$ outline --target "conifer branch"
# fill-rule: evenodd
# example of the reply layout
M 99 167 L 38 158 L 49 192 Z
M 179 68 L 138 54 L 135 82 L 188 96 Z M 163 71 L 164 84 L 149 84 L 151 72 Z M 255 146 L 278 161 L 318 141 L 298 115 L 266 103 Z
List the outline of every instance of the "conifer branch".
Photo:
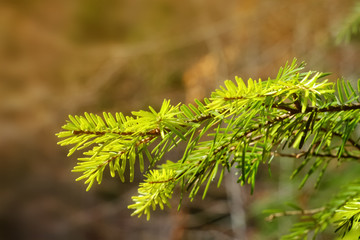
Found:
M 256 176 L 260 164 L 270 164 L 274 157 L 293 157 L 300 162 L 290 178 L 295 177 L 308 168 L 299 187 L 303 187 L 311 174 L 318 173 L 316 187 L 325 173 L 331 159 L 344 159 L 358 160 L 360 156 L 360 142 L 349 137 L 360 124 L 360 79 L 356 90 L 348 81 L 340 80 L 335 84 L 323 79 L 329 74 L 311 71 L 303 72 L 304 64 L 298 65 L 295 60 L 280 69 L 277 76 L 266 81 L 248 79 L 247 84 L 241 79 L 236 77 L 234 82 L 228 80 L 203 101 L 195 100 L 195 105 L 185 104 L 172 105 L 166 99 L 158 111 L 149 106 L 149 111 L 132 112 L 132 116 L 125 116 L 121 113 L 112 114 L 104 112 L 103 117 L 86 113 L 82 116 L 71 116 L 57 136 L 63 139 L 59 145 L 74 145 L 69 151 L 69 156 L 76 151 L 83 151 L 84 157 L 78 158 L 78 162 L 73 171 L 83 174 L 76 180 L 85 180 L 88 191 L 95 182 L 101 183 L 103 172 L 108 168 L 112 177 L 117 175 L 125 182 L 125 172 L 129 172 L 131 182 L 135 177 L 135 162 L 139 163 L 141 173 L 147 165 L 149 170 L 144 175 L 144 182 L 140 183 L 138 196 L 131 197 L 136 202 L 128 207 L 134 210 L 133 215 L 145 215 L 150 219 L 150 212 L 158 206 L 163 209 L 165 204 L 170 206 L 169 201 L 176 186 L 181 188 L 182 194 L 188 192 L 190 200 L 194 198 L 203 186 L 203 199 L 216 178 L 218 188 L 226 172 L 239 171 L 238 183 L 249 184 L 254 192 Z M 342 206 L 332 203 L 312 210 L 290 211 L 274 214 L 271 218 L 289 215 L 311 215 L 306 225 L 297 226 L 290 235 L 297 237 L 314 230 L 321 233 L 335 217 L 335 212 L 360 193 L 360 187 L 354 193 L 346 192 L 348 196 L 335 198 L 337 203 L 342 202 Z M 182 158 L 174 161 L 161 162 L 165 154 L 178 146 L 181 141 L 186 143 Z M 353 224 L 358 216 L 352 212 L 343 217 L 338 229 L 346 234 L 349 224 Z M 288 154 L 282 153 L 281 149 L 294 149 L 299 152 Z M 347 161 L 338 161 L 342 164 Z

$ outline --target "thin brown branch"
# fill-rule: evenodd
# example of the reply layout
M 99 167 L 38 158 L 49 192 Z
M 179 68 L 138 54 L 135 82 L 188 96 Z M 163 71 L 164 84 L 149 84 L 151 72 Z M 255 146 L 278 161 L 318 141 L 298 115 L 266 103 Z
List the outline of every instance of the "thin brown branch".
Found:
M 287 157 L 294 158 L 298 159 L 306 155 L 307 153 L 308 152 L 293 153 L 289 154 L 278 152 L 274 153 L 275 156 Z M 310 153 L 310 156 L 315 157 L 332 158 L 337 158 L 339 157 L 335 154 L 327 153 L 329 154 L 319 153 Z M 341 158 L 354 159 L 359 159 L 360 157 L 358 156 L 356 156 L 348 154 L 346 155 L 342 155 Z
M 151 181 L 147 183 L 152 184 L 166 183 L 170 182 L 175 181 L 178 179 L 176 178 L 170 178 L 165 180 L 159 181 Z
M 108 133 L 117 134 L 123 136 L 130 136 L 134 135 L 145 136 L 156 136 L 160 135 L 160 130 L 157 128 L 156 128 L 144 133 L 128 132 L 122 132 L 104 131 L 96 131 L 78 130 L 74 130 L 73 133 L 75 135 L 86 134 L 103 135 L 107 134 Z
M 288 211 L 280 212 L 272 214 L 264 219 L 267 221 L 272 221 L 276 218 L 286 216 L 306 215 L 313 215 L 317 213 L 321 212 L 325 210 L 325 207 L 323 207 L 319 208 L 306 210 L 298 210 Z
M 285 110 L 291 113 L 292 114 L 296 114 L 301 112 L 301 110 L 295 109 L 286 104 L 278 104 L 271 106 L 274 108 Z
M 320 112 L 334 112 L 347 111 L 360 109 L 360 103 L 355 103 L 347 105 L 329 106 L 325 108 L 311 107 L 307 107 L 305 112 L 311 112 L 315 111 Z

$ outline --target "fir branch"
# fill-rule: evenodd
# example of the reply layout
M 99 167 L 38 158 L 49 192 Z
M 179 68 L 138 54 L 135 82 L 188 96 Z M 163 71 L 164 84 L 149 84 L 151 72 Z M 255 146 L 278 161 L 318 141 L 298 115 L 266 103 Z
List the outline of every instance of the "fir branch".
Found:
M 203 199 L 212 183 L 218 176 L 217 187 L 221 184 L 224 174 L 235 167 L 240 175 L 237 181 L 243 184 L 249 183 L 253 192 L 258 168 L 261 163 L 270 164 L 274 156 L 293 157 L 303 162 L 293 171 L 292 178 L 306 166 L 310 166 L 301 183 L 301 187 L 315 171 L 320 171 L 316 186 L 324 174 L 331 159 L 359 159 L 358 153 L 350 145 L 360 150 L 360 143 L 350 138 L 360 121 L 360 80 L 356 92 L 349 82 L 340 79 L 335 85 L 323 79 L 327 74 L 313 71 L 303 72 L 303 64 L 298 65 L 295 60 L 280 69 L 276 78 L 265 81 L 248 79 L 247 84 L 240 78 L 235 78 L 236 83 L 228 80 L 211 94 L 211 98 L 202 101 L 196 100 L 194 104 L 172 106 L 166 99 L 158 111 L 149 106 L 149 111 L 132 112 L 132 116 L 125 116 L 121 113 L 112 114 L 104 113 L 103 117 L 86 113 L 82 116 L 70 116 L 62 131 L 56 135 L 63 139 L 59 145 L 75 145 L 70 149 L 69 154 L 91 147 L 78 162 L 73 171 L 83 173 L 77 180 L 85 179 L 89 189 L 95 181 L 101 183 L 103 171 L 108 167 L 112 176 L 118 175 L 123 182 L 125 170 L 129 169 L 131 182 L 133 180 L 135 163 L 139 161 L 140 171 L 144 171 L 144 159 L 148 159 L 150 170 L 146 172 L 144 182 L 139 184 L 139 195 L 132 197 L 135 203 L 128 208 L 134 209 L 133 215 L 146 215 L 149 220 L 151 209 L 168 205 L 174 189 L 178 184 L 181 188 L 182 194 L 187 190 L 191 199 L 195 197 L 203 185 Z M 322 231 L 329 223 L 338 207 L 332 203 L 316 210 L 288 211 L 275 214 L 272 218 L 288 215 L 302 215 L 309 218 L 302 224 L 297 225 L 291 236 L 299 236 L 310 231 Z M 155 164 L 159 163 L 165 154 L 178 146 L 181 141 L 187 142 L 182 158 L 173 162 L 167 162 L 154 169 Z M 279 150 L 284 148 L 301 150 L 297 153 L 286 154 Z M 348 196 L 355 196 L 348 192 Z M 345 200 L 340 200 L 345 205 Z M 351 221 L 351 216 L 346 219 Z

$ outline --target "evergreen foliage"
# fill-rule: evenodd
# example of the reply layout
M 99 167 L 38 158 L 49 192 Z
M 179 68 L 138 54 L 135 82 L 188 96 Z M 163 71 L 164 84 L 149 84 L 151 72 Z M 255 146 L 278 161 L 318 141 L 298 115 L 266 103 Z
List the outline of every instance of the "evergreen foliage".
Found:
M 138 189 L 139 195 L 132 197 L 134 203 L 128 207 L 134 210 L 133 215 L 146 215 L 149 220 L 151 210 L 168 205 L 175 188 L 179 185 L 182 195 L 188 193 L 191 200 L 202 190 L 202 198 L 206 196 L 208 189 L 213 182 L 219 187 L 225 174 L 231 171 L 239 176 L 238 181 L 241 185 L 249 184 L 252 192 L 255 187 L 255 178 L 260 164 L 270 165 L 274 157 L 284 156 L 297 158 L 301 163 L 293 172 L 292 178 L 307 169 L 300 187 L 304 185 L 311 174 L 317 174 L 317 187 L 331 160 L 341 164 L 348 161 L 358 161 L 360 157 L 360 142 L 352 135 L 359 125 L 360 117 L 360 79 L 355 87 L 347 81 L 339 79 L 335 85 L 324 78 L 329 74 L 312 71 L 304 71 L 304 64 L 297 64 L 296 60 L 280 69 L 276 77 L 265 81 L 248 79 L 247 84 L 240 78 L 235 77 L 235 82 L 227 80 L 220 88 L 214 91 L 209 99 L 195 100 L 195 104 L 185 104 L 171 105 L 169 100 L 164 100 L 159 112 L 149 106 L 149 111 L 132 112 L 132 116 L 125 116 L 121 113 L 112 114 L 106 113 L 101 116 L 86 113 L 82 116 L 71 116 L 57 137 L 65 139 L 59 142 L 61 146 L 74 145 L 69 152 L 69 156 L 78 150 L 83 151 L 84 157 L 78 158 L 78 162 L 73 171 L 83 174 L 76 180 L 85 180 L 88 191 L 94 182 L 101 183 L 103 174 L 107 168 L 113 178 L 116 174 L 123 182 L 128 171 L 130 181 L 134 180 L 135 163 L 138 163 L 141 173 L 148 169 L 144 175 L 145 179 Z M 344 187 L 342 191 L 316 210 L 301 210 L 302 220 L 294 226 L 284 239 L 306 239 L 310 233 L 317 235 L 333 224 L 341 236 L 345 236 L 350 230 L 359 228 L 360 208 L 360 178 L 359 181 Z M 161 161 L 166 153 L 175 148 L 181 142 L 187 143 L 182 158 L 176 161 Z M 284 153 L 291 148 L 294 153 Z M 289 215 L 284 212 L 279 215 Z

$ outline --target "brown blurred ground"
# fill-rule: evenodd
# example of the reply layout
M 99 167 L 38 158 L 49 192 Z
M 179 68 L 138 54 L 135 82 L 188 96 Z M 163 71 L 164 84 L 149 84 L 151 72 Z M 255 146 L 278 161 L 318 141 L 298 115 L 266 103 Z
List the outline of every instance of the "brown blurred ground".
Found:
M 283 0 L 273 1 L 212 1 L 198 0 L 176 1 L 118 1 L 82 0 L 78 1 L 62 0 L 5 0 L 0 3 L 0 196 L 0 239 L 224 239 L 233 237 L 226 201 L 226 191 L 221 190 L 215 202 L 210 198 L 203 206 L 216 206 L 214 214 L 224 215 L 224 221 L 214 227 L 206 227 L 206 220 L 202 223 L 194 222 L 194 228 L 185 211 L 179 214 L 165 212 L 155 214 L 150 223 L 140 219 L 128 217 L 131 212 L 125 207 L 131 202 L 130 195 L 135 194 L 137 184 L 121 184 L 118 179 L 106 178 L 100 187 L 95 187 L 87 193 L 83 184 L 73 182 L 77 175 L 69 172 L 75 164 L 76 155 L 66 159 L 66 149 L 57 146 L 54 134 L 59 131 L 68 114 L 80 114 L 85 111 L 96 113 L 121 111 L 126 113 L 152 105 L 159 106 L 164 98 L 171 99 L 172 103 L 189 102 L 196 97 L 201 99 L 206 96 L 225 79 L 232 79 L 236 75 L 243 77 L 264 78 L 275 75 L 280 66 L 296 57 L 307 62 L 310 69 L 337 73 L 330 78 L 342 76 L 352 79 L 360 77 L 358 43 L 335 46 L 334 39 L 343 19 L 351 11 L 352 1 L 287 1 Z M 258 236 L 255 225 L 248 229 L 249 236 Z

